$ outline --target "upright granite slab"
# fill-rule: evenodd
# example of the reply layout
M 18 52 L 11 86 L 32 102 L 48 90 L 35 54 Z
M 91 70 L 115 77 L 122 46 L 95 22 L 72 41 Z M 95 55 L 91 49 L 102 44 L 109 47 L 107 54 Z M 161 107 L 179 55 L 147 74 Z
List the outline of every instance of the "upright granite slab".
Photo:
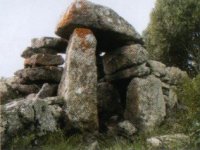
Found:
M 66 110 L 68 117 L 70 121 L 74 127 L 79 129 L 82 131 L 89 131 L 93 132 L 98 129 L 97 102 L 97 80 L 96 53 L 96 46 L 97 42 L 91 30 L 83 28 L 77 28 L 73 33 L 70 39 L 67 51 L 67 56 L 66 63 L 63 75 L 59 86 L 58 93 L 59 96 L 63 97 L 66 103 Z
M 166 107 L 163 94 L 162 91 L 162 82 L 158 79 L 152 75 L 151 75 L 146 78 L 147 79 L 138 78 L 134 78 L 131 82 L 128 87 L 127 96 L 126 106 L 125 115 L 125 119 L 129 120 L 133 123 L 141 130 L 146 132 L 151 131 L 158 125 L 163 121 L 166 114 Z
M 142 43 L 142 39 L 141 37 L 129 23 L 121 17 L 114 11 L 110 8 L 95 4 L 86 0 L 75 0 L 70 6 L 57 25 L 56 34 L 62 37 L 62 38 L 69 39 L 70 36 L 74 29 L 78 27 L 86 27 L 91 29 L 94 33 L 97 38 L 98 43 L 98 47 L 100 47 L 104 49 L 104 50 L 108 50 L 110 48 L 115 47 L 122 46 L 128 43 Z

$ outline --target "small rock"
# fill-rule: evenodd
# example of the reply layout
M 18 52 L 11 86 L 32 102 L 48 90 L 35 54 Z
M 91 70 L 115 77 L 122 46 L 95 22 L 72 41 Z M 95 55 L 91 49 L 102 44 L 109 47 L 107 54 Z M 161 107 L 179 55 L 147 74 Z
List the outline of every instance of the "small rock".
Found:
M 46 83 L 44 84 L 43 85 L 41 89 L 37 94 L 36 97 L 39 98 L 43 98 L 41 99 L 48 97 L 56 96 L 58 85 L 53 84 L 55 85 L 51 85 L 47 83 Z
M 146 64 L 141 64 L 143 65 L 135 66 L 134 66 L 130 68 L 117 72 L 111 75 L 106 75 L 105 78 L 107 81 L 112 81 L 116 80 L 129 78 L 136 77 L 140 77 L 145 76 L 150 74 L 150 71 L 149 67 L 146 67 Z
M 65 53 L 66 51 L 67 45 L 67 41 L 63 39 L 59 38 L 49 37 L 44 37 L 40 38 L 33 38 L 31 41 L 31 47 L 34 48 L 49 48 L 57 50 L 57 52 L 61 53 Z
M 112 74 L 120 70 L 129 68 L 133 66 L 134 65 L 138 65 L 144 63 L 148 58 L 148 53 L 141 45 L 137 44 L 133 45 L 124 46 L 120 48 L 109 53 L 108 51 L 103 58 L 104 70 L 106 74 Z
M 15 71 L 15 75 L 24 80 L 24 82 L 29 83 L 36 82 L 43 83 L 48 82 L 59 83 L 61 79 L 63 69 L 60 67 L 56 67 L 50 66 L 52 67 L 44 67 L 32 68 L 28 68 L 20 70 L 16 72 Z
M 137 131 L 136 127 L 130 122 L 128 120 L 124 120 L 126 121 L 120 122 L 118 124 L 118 132 L 119 134 L 128 138 L 131 138 Z
M 155 148 L 171 149 L 184 149 L 190 142 L 190 137 L 186 135 L 182 134 L 173 134 L 169 135 L 164 135 L 160 136 L 152 137 L 148 139 L 147 140 L 148 147 Z
M 42 66 L 55 66 L 62 65 L 64 62 L 64 60 L 61 55 L 57 55 L 45 54 L 36 54 L 32 56 L 30 57 L 32 58 L 29 58 L 25 59 L 24 64 L 25 67 L 29 67 Z

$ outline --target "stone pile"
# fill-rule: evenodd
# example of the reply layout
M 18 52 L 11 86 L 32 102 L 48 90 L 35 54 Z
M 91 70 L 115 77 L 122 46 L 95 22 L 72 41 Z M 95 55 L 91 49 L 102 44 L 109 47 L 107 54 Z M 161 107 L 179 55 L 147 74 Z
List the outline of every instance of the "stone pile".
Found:
M 37 97 L 38 96 L 42 97 L 55 96 L 57 93 L 57 88 L 60 81 L 63 69 L 64 68 L 60 67 L 64 62 L 64 60 L 61 55 L 58 55 L 58 53 L 64 53 L 66 49 L 67 45 L 67 41 L 64 40 L 59 38 L 45 37 L 41 38 L 36 38 L 32 39 L 31 43 L 31 47 L 26 48 L 23 52 L 21 56 L 25 58 L 24 65 L 24 69 L 15 72 L 15 74 L 18 78 L 17 83 L 13 85 L 12 84 L 12 88 L 17 90 L 20 93 L 26 95 L 36 93 L 38 93 Z
M 43 113 L 47 112 L 50 116 L 45 114 L 43 118 L 39 115 L 42 106 L 36 102 L 31 100 L 32 96 L 29 95 L 24 101 L 28 99 L 30 105 L 22 100 L 18 103 L 12 104 L 9 103 L 2 107 L 7 116 L 12 116 L 11 108 L 16 111 L 14 113 L 21 130 L 28 118 L 29 123 L 41 122 L 44 131 L 53 131 L 59 123 L 55 123 L 57 121 L 50 121 L 52 126 L 45 126 L 49 119 L 58 116 L 62 118 L 62 123 L 67 122 L 66 126 L 84 132 L 96 133 L 97 131 L 122 135 L 126 137 L 133 136 L 136 131 L 142 131 L 147 132 L 151 131 L 163 121 L 168 112 L 172 111 L 174 107 L 177 103 L 176 86 L 187 74 L 179 69 L 174 67 L 167 67 L 162 63 L 149 59 L 149 54 L 143 46 L 143 42 L 141 37 L 130 24 L 111 9 L 85 0 L 76 0 L 70 6 L 60 21 L 55 33 L 63 39 L 53 38 L 32 39 L 32 45 L 25 50 L 21 56 L 25 58 L 24 69 L 18 71 L 14 74 L 18 77 L 18 83 L 15 88 L 21 92 L 28 94 L 37 93 L 34 97 L 48 108 Z M 9 127 L 15 128 L 15 123 L 4 125 L 3 135 L 10 134 Z M 61 56 L 56 53 L 66 53 L 64 70 L 60 67 L 64 62 Z M 54 106 L 56 100 L 63 102 L 61 104 Z M 54 102 L 53 106 L 49 106 L 48 99 Z M 51 96 L 58 96 L 53 98 L 45 98 Z M 37 120 L 33 120 L 39 116 L 41 117 Z M 56 88 L 59 83 L 58 93 Z M 6 122 L 10 122 L 9 117 Z

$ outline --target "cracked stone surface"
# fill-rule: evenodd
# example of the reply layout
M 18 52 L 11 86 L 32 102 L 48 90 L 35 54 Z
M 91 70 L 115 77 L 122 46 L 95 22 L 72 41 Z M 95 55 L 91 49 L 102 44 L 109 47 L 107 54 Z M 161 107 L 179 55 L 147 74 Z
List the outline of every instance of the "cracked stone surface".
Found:
M 62 38 L 69 39 L 70 36 L 75 28 L 81 27 L 85 27 L 91 29 L 94 33 L 98 41 L 98 46 L 103 48 L 106 50 L 107 48 L 116 47 L 124 45 L 128 43 L 142 43 L 142 38 L 128 22 L 117 14 L 116 12 L 111 9 L 107 7 L 95 4 L 86 0 L 75 0 L 69 7 L 66 12 L 61 19 L 57 26 L 56 33 L 58 35 L 62 37 Z
M 138 78 L 134 78 L 131 82 L 128 87 L 127 95 L 127 99 L 125 113 L 124 115 L 126 119 L 132 122 L 137 127 L 142 131 L 148 132 L 151 131 L 164 120 L 164 118 L 166 115 L 166 105 L 164 99 L 164 97 L 162 91 L 162 82 L 158 79 L 152 75 L 150 77 L 149 75 L 146 79 Z
M 111 52 L 106 53 L 104 57 L 103 55 L 104 72 L 107 74 L 112 74 L 120 70 L 123 70 L 131 67 L 135 65 L 139 65 L 146 62 L 148 59 L 148 52 L 139 44 L 134 44 L 132 45 L 124 46 L 115 50 L 114 50 Z
M 96 54 L 96 39 L 91 30 L 83 28 L 77 28 L 73 33 L 70 40 L 67 51 L 67 57 L 66 61 L 63 75 L 59 86 L 58 93 L 59 96 L 63 97 L 66 103 L 66 110 L 68 117 L 70 121 L 74 127 L 79 129 L 82 131 L 86 130 L 92 132 L 98 129 L 97 102 L 97 77 Z

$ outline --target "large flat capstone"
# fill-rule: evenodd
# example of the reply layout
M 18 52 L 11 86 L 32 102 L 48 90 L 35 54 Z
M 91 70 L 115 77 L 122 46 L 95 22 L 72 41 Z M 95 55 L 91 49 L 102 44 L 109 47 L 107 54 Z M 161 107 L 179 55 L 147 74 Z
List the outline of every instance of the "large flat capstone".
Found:
M 133 26 L 132 26 L 125 20 L 121 17 L 114 11 L 110 8 L 95 4 L 86 0 L 76 0 L 76 1 L 72 3 L 63 16 L 60 21 L 58 25 L 57 24 L 56 34 L 62 37 L 62 38 L 69 39 L 70 36 L 75 28 L 80 27 L 86 27 L 92 29 L 92 30 L 97 38 L 98 42 L 98 47 L 104 48 L 104 50 L 108 50 L 108 48 L 116 47 L 124 45 L 128 43 L 142 43 L 142 39 L 140 35 L 136 32 Z
M 98 130 L 97 107 L 97 76 L 96 57 L 95 52 L 96 54 L 96 46 L 97 42 L 91 30 L 83 28 L 77 28 L 73 33 L 69 42 L 67 52 L 67 56 L 66 63 L 63 75 L 59 86 L 58 93 L 59 96 L 63 97 L 66 103 L 66 110 L 68 117 L 70 121 L 74 127 L 79 129 L 82 131 L 90 131 L 92 132 Z

